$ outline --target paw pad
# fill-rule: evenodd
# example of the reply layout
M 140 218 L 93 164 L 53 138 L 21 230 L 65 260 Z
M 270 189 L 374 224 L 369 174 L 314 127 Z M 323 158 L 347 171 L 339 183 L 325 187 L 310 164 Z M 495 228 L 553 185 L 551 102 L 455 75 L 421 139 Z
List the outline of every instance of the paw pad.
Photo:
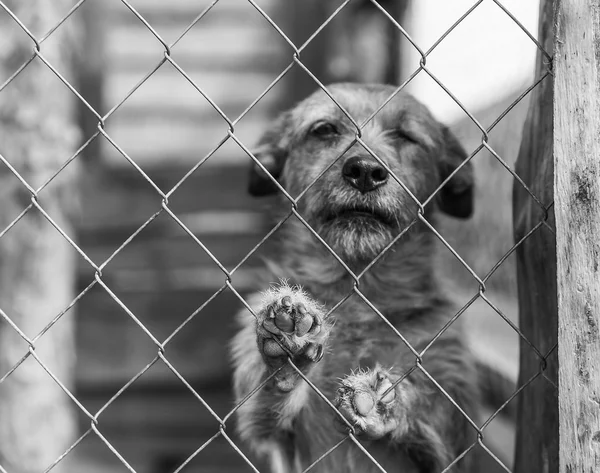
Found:
M 325 322 L 322 307 L 310 298 L 299 288 L 283 284 L 268 290 L 264 295 L 263 306 L 257 315 L 257 341 L 266 363 L 271 369 L 278 369 L 279 373 L 275 377 L 276 384 L 282 389 L 289 390 L 293 385 L 294 380 L 299 376 L 292 366 L 282 366 L 288 363 L 288 357 L 292 357 L 294 365 L 302 371 L 322 358 L 324 351 L 324 344 L 328 336 L 330 324 Z
M 335 405 L 349 422 L 362 434 L 373 439 L 377 439 L 389 433 L 397 427 L 398 423 L 393 414 L 396 397 L 396 388 L 393 388 L 393 383 L 388 372 L 377 368 L 372 371 L 364 371 L 348 376 L 342 380 L 336 396 Z M 341 421 L 338 425 L 341 430 L 347 431 L 347 426 Z
M 354 406 L 357 413 L 362 416 L 367 416 L 369 412 L 374 408 L 375 402 L 370 393 L 360 392 L 355 395 L 353 402 Z
M 320 320 L 316 317 L 309 314 L 305 305 L 301 302 L 293 303 L 291 297 L 285 295 L 278 304 L 276 303 L 271 305 L 268 310 L 268 317 L 264 322 L 265 329 L 272 333 L 277 334 L 281 332 L 288 334 L 294 334 L 299 337 L 305 336 L 313 327 L 315 331 L 320 324 Z

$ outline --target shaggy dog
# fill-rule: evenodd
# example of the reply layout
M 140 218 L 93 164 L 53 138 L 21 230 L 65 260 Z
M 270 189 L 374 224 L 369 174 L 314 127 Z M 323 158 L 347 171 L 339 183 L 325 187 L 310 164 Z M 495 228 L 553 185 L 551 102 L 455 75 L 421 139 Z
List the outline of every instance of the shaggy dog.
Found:
M 448 323 L 457 310 L 445 297 L 437 281 L 434 264 L 436 211 L 466 219 L 472 212 L 473 178 L 469 162 L 452 175 L 467 156 L 455 137 L 416 100 L 403 92 L 394 95 L 395 87 L 379 85 L 335 84 L 327 88 L 333 100 L 320 90 L 280 116 L 260 141 L 255 156 L 263 166 L 254 165 L 250 177 L 250 194 L 258 195 L 279 194 L 275 214 L 277 220 L 288 217 L 276 233 L 277 240 L 266 261 L 265 281 L 281 281 L 248 298 L 249 309 L 237 316 L 241 327 L 232 344 L 235 392 L 238 400 L 238 432 L 257 454 L 267 456 L 273 472 L 300 472 L 312 465 L 311 472 L 370 472 L 374 471 L 439 472 L 459 458 L 476 440 L 476 431 L 469 419 L 476 419 L 480 401 L 474 365 L 459 320 Z M 451 472 L 470 472 L 470 453 L 452 464 Z

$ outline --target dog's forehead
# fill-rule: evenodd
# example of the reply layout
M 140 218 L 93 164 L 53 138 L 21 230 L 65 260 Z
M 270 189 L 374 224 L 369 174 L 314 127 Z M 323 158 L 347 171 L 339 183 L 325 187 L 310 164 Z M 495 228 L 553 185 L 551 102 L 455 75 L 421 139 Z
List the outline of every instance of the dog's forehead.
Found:
M 427 122 L 431 120 L 431 116 L 426 108 L 409 94 L 402 91 L 392 97 L 395 91 L 395 87 L 389 86 L 346 84 L 334 84 L 327 88 L 329 95 L 323 91 L 319 90 L 299 104 L 295 111 L 302 121 L 311 122 L 326 118 L 337 118 L 342 119 L 348 115 L 359 124 L 370 117 L 373 113 L 377 112 L 373 120 L 380 123 L 384 129 L 396 126 L 400 120 L 415 120 L 419 122 Z

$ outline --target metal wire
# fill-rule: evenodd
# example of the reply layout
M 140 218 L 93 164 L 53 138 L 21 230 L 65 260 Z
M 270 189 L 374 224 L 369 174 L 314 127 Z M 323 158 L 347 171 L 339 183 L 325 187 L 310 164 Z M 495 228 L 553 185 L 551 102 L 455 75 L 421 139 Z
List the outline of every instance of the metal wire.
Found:
M 550 74 L 552 57 L 514 15 L 498 0 L 478 0 L 426 50 L 422 49 L 400 24 L 375 0 L 369 2 L 385 16 L 420 55 L 418 68 L 362 123 L 358 123 L 302 61 L 302 53 L 311 43 L 347 6 L 352 0 L 343 1 L 302 45 L 296 46 L 265 9 L 252 0 L 246 0 L 265 19 L 265 27 L 273 29 L 292 49 L 289 64 L 251 104 L 235 119 L 230 119 L 213 100 L 172 57 L 172 51 L 191 29 L 201 22 L 208 12 L 218 6 L 219 0 L 214 0 L 169 44 L 130 1 L 120 0 L 138 22 L 150 32 L 163 50 L 163 57 L 103 116 L 93 108 L 64 75 L 59 72 L 43 54 L 44 43 L 76 11 L 88 0 L 80 0 L 51 28 L 39 38 L 0 0 L 0 7 L 31 40 L 31 54 L 0 86 L 0 94 L 36 59 L 42 62 L 97 119 L 97 131 L 71 156 L 35 190 L 10 162 L 11 156 L 0 155 L 0 161 L 18 180 L 31 196 L 31 203 L 0 232 L 1 239 L 34 207 L 82 257 L 94 271 L 94 280 L 35 336 L 30 339 L 12 319 L 10 314 L 0 309 L 0 318 L 25 341 L 28 347 L 18 361 L 5 373 L 0 373 L 0 384 L 12 375 L 27 358 L 33 358 L 76 405 L 90 421 L 90 427 L 44 471 L 49 472 L 66 457 L 89 435 L 97 436 L 131 473 L 136 471 L 102 433 L 100 416 L 109 407 L 134 383 L 155 364 L 160 361 L 169 369 L 219 425 L 217 431 L 182 463 L 174 473 L 180 473 L 201 451 L 221 436 L 254 472 L 259 471 L 240 449 L 228 432 L 227 420 L 242 406 L 262 389 L 278 372 L 273 373 L 221 418 L 168 359 L 167 344 L 218 296 L 228 289 L 255 318 L 253 310 L 231 281 L 232 274 L 264 245 L 266 241 L 292 216 L 296 217 L 343 268 L 353 281 L 353 287 L 339 302 L 329 309 L 328 315 L 334 312 L 352 295 L 358 296 L 414 355 L 415 363 L 383 396 L 416 370 L 424 374 L 477 431 L 478 440 L 449 464 L 444 471 L 448 470 L 478 444 L 506 471 L 511 471 L 483 444 L 483 431 L 520 393 L 539 376 L 554 384 L 545 374 L 546 361 L 555 349 L 556 345 L 543 355 L 508 317 L 490 301 L 486 294 L 486 282 L 514 251 L 543 226 L 552 230 L 547 221 L 553 203 L 543 203 L 506 162 L 489 144 L 489 133 L 504 117 Z M 340 110 L 355 127 L 355 136 L 350 145 L 295 198 L 290 195 L 236 135 L 235 126 L 270 91 L 284 78 L 295 65 L 299 66 Z M 387 169 L 390 175 L 407 193 L 419 210 L 415 218 L 360 274 L 355 274 L 299 213 L 297 203 L 357 142 Z M 38 200 L 38 194 L 87 148 L 101 134 L 152 188 L 161 199 L 161 206 L 118 247 L 102 264 L 98 265 L 89 257 L 46 211 Z M 228 129 L 217 144 L 170 189 L 163 191 L 105 130 L 105 123 L 135 92 L 167 62 L 205 99 L 227 125 Z M 229 140 L 236 143 L 262 171 L 266 173 L 290 204 L 290 211 L 229 271 L 210 250 L 185 224 L 169 206 L 169 197 Z M 220 288 L 181 323 L 161 342 L 110 288 L 103 278 L 102 270 L 143 230 L 164 211 L 223 272 L 223 282 Z M 422 71 L 434 80 L 463 111 L 481 132 L 481 143 L 455 171 L 442 182 L 428 198 L 421 202 L 362 138 L 362 129 Z M 487 128 L 483 127 L 469 110 L 427 66 L 427 58 L 451 32 L 485 1 L 491 1 L 522 30 L 547 59 L 547 70 L 519 95 Z M 94 286 L 99 286 L 137 325 L 158 350 L 153 359 L 123 386 L 94 414 L 87 410 L 36 353 L 36 344 Z M 372 303 L 360 290 L 360 280 L 383 257 L 388 253 L 405 233 L 419 221 L 429 229 L 471 275 L 479 289 L 432 339 L 426 347 L 417 351 L 404 336 Z M 484 147 L 526 191 L 541 209 L 540 222 L 508 250 L 486 275 L 480 277 L 424 216 L 424 208 L 453 177 L 477 155 Z M 422 357 L 477 299 L 482 299 L 506 322 L 540 359 L 540 370 L 523 384 L 480 427 L 422 365 Z M 356 438 L 354 428 L 338 410 L 329 398 L 316 387 L 288 357 L 288 364 L 348 427 L 348 435 L 327 449 L 317 458 L 311 459 L 305 472 L 309 471 L 344 443 L 351 442 L 381 471 L 386 471 Z M 0 473 L 8 473 L 0 464 Z

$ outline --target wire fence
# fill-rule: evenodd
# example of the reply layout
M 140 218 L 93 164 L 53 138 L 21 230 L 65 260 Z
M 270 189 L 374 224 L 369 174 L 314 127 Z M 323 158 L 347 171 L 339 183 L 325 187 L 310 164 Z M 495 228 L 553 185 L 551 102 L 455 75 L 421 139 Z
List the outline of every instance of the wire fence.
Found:
M 294 44 L 275 21 L 254 0 L 247 0 L 264 19 L 266 28 L 273 28 L 293 50 L 289 64 L 255 100 L 238 117 L 229 117 L 172 57 L 171 51 L 189 31 L 221 2 L 215 0 L 189 24 L 174 41 L 168 43 L 128 0 L 120 0 L 162 45 L 164 55 L 129 92 L 105 114 L 101 114 L 91 106 L 66 77 L 62 75 L 44 55 L 44 44 L 61 25 L 88 0 L 79 0 L 62 19 L 43 36 L 35 36 L 4 2 L 0 1 L 0 7 L 31 40 L 31 56 L 0 85 L 0 94 L 25 71 L 34 59 L 40 59 L 72 93 L 97 119 L 97 129 L 73 155 L 42 185 L 35 187 L 26 180 L 11 163 L 14 156 L 0 156 L 0 160 L 20 182 L 30 195 L 30 203 L 9 225 L 0 230 L 1 239 L 32 209 L 37 209 L 90 266 L 95 274 L 94 280 L 63 310 L 34 337 L 29 337 L 11 320 L 11 314 L 0 311 L 0 316 L 29 346 L 17 363 L 5 373 L 0 373 L 0 384 L 6 380 L 29 358 L 34 358 L 89 420 L 89 428 L 44 471 L 50 471 L 87 437 L 96 435 L 130 472 L 136 471 L 103 434 L 99 417 L 138 379 L 156 363 L 164 363 L 206 409 L 219 425 L 218 431 L 175 470 L 181 472 L 198 454 L 219 437 L 224 438 L 253 471 L 259 471 L 237 444 L 232 432 L 232 418 L 239 408 L 264 387 L 275 373 L 223 416 L 219 416 L 169 361 L 169 346 L 173 338 L 195 317 L 201 316 L 206 306 L 223 292 L 230 291 L 256 317 L 248 303 L 232 284 L 232 275 L 290 218 L 297 218 L 344 268 L 353 280 L 353 289 L 328 312 L 333 312 L 346 300 L 354 295 L 364 301 L 414 354 L 414 365 L 410 371 L 418 370 L 431 380 L 456 408 L 460 410 L 477 433 L 477 440 L 443 471 L 448 471 L 473 448 L 480 446 L 506 471 L 511 471 L 486 445 L 485 429 L 517 395 L 538 377 L 545 377 L 546 360 L 557 347 L 543 354 L 486 295 L 486 284 L 491 276 L 523 242 L 542 227 L 550 228 L 547 222 L 553 203 L 540 201 L 502 156 L 493 149 L 489 142 L 489 134 L 504 117 L 537 86 L 552 75 L 552 56 L 500 1 L 490 0 L 526 34 L 546 59 L 547 69 L 489 125 L 485 128 L 428 66 L 428 58 L 444 39 L 486 0 L 477 1 L 427 50 L 422 49 L 399 23 L 376 0 L 370 0 L 373 6 L 381 11 L 418 53 L 420 58 L 418 66 L 370 118 L 360 123 L 347 113 L 323 83 L 304 65 L 302 53 L 312 41 L 352 0 L 345 0 L 303 44 Z M 190 176 L 203 166 L 208 159 L 228 141 L 236 143 L 260 169 L 269 172 L 253 154 L 248 143 L 243 143 L 236 135 L 236 125 L 267 94 L 283 79 L 294 66 L 301 67 L 312 80 L 340 109 L 355 128 L 355 138 L 347 149 L 356 144 L 362 145 L 390 174 L 393 179 L 408 192 L 418 209 L 417 217 L 360 273 L 354 273 L 308 223 L 298 210 L 298 203 L 314 183 L 343 157 L 344 153 L 328 166 L 310 186 L 294 198 L 271 176 L 272 181 L 289 202 L 289 211 L 233 269 L 228 270 L 200 239 L 191 231 L 170 207 L 170 198 Z M 228 126 L 228 131 L 214 148 L 200 160 L 167 192 L 163 192 L 132 157 L 106 131 L 106 123 L 137 89 L 167 62 L 176 69 L 213 108 Z M 183 229 L 222 271 L 222 286 L 164 340 L 159 340 L 111 289 L 103 279 L 103 270 L 122 250 L 160 214 L 166 214 Z M 481 133 L 480 143 L 460 166 L 423 202 L 419 201 L 363 139 L 361 129 L 419 74 L 425 74 L 438 84 L 455 102 Z M 49 214 L 40 203 L 38 194 L 100 136 L 104 137 L 145 180 L 162 200 L 162 205 L 103 262 L 94 262 L 66 231 Z M 157 355 L 96 412 L 89 412 L 36 352 L 36 344 L 71 308 L 95 286 L 100 286 L 143 331 L 155 346 Z M 361 279 L 411 227 L 419 223 L 425 225 L 468 271 L 480 289 L 451 319 L 424 350 L 418 352 L 361 291 Z M 423 353 L 477 300 L 482 300 L 508 324 L 539 358 L 540 370 L 518 388 L 502 406 L 481 424 L 470 418 L 422 365 Z M 451 179 L 484 149 L 490 152 L 520 186 L 526 190 L 539 208 L 540 221 L 499 260 L 487 274 L 479 276 L 446 240 L 426 217 L 425 208 Z M 304 471 L 309 471 L 344 442 L 351 442 L 382 471 L 386 471 L 369 452 L 369 448 L 359 441 L 352 426 L 325 395 L 288 359 L 289 364 L 348 427 L 347 436 L 313 461 Z M 7 473 L 0 464 L 0 472 Z M 404 377 L 393 384 L 398 385 Z

